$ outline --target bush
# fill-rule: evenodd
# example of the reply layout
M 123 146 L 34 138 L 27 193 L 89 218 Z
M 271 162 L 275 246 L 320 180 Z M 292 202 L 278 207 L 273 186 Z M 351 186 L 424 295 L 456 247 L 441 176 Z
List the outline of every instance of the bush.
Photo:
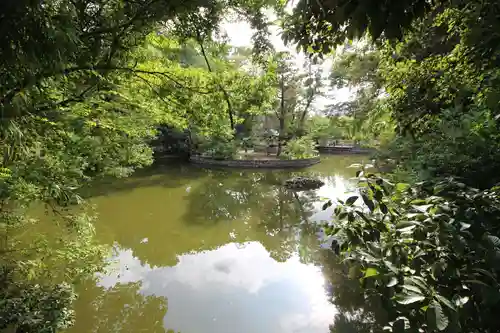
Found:
M 233 159 L 237 151 L 237 146 L 236 142 L 214 139 L 212 141 L 208 141 L 202 145 L 202 156 L 207 157 L 218 160 L 228 160 Z
M 69 327 L 73 322 L 73 311 L 71 307 L 76 295 L 68 284 L 61 284 L 51 287 L 34 284 L 22 283 L 11 281 L 2 281 L 0 309 L 0 330 L 3 332 L 8 332 L 10 328 L 17 332 L 34 333 L 48 333 L 62 330 Z
M 417 139 L 413 139 L 406 137 L 400 137 L 385 150 L 389 151 L 388 156 L 399 161 L 402 169 L 414 179 L 425 180 L 435 177 L 447 177 L 451 176 L 459 178 L 466 184 L 483 189 L 488 188 L 500 181 L 498 170 L 500 166 L 500 136 L 498 126 L 488 113 L 477 113 L 462 116 L 458 119 L 444 119 L 434 124 L 431 131 L 422 135 Z
M 304 159 L 313 157 L 318 156 L 318 152 L 315 147 L 316 145 L 314 141 L 310 138 L 306 137 L 303 137 L 290 140 L 284 148 L 282 153 L 280 157 L 287 159 Z
M 452 179 L 424 182 L 411 186 L 407 184 L 393 184 L 374 175 L 367 175 L 359 171 L 360 194 L 349 198 L 335 209 L 335 225 L 327 227 L 327 233 L 344 240 L 341 249 L 346 261 L 356 269 L 362 285 L 367 294 L 379 294 L 389 315 L 389 322 L 383 324 L 385 330 L 393 332 L 495 332 L 500 326 L 500 285 L 498 280 L 500 273 L 500 189 L 496 187 L 485 191 L 474 189 Z M 355 205 L 356 201 L 365 205 Z
M 253 148 L 254 146 L 254 138 L 252 137 L 243 137 L 239 143 L 241 147 L 242 148 L 246 151 Z

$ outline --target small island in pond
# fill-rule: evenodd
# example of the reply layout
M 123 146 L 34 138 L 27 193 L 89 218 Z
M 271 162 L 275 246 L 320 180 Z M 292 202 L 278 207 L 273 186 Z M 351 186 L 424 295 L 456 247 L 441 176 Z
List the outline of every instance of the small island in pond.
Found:
M 319 188 L 326 184 L 321 180 L 307 177 L 303 177 L 299 176 L 300 177 L 296 177 L 286 180 L 283 185 L 288 189 L 297 191 L 310 190 L 314 190 Z

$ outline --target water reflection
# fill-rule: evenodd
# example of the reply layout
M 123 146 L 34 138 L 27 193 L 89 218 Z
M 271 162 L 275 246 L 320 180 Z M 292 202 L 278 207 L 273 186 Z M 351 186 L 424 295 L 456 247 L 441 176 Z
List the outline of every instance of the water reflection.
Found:
M 296 255 L 283 263 L 279 263 L 272 259 L 264 247 L 258 241 L 242 244 L 229 243 L 215 250 L 179 256 L 179 263 L 173 267 L 152 267 L 147 264 L 143 265 L 129 250 L 119 250 L 116 256 L 117 261 L 112 273 L 101 278 L 98 284 L 104 294 L 116 294 L 118 290 L 139 292 L 142 305 L 146 299 L 168 299 L 168 311 L 163 320 L 164 327 L 183 332 L 310 332 L 326 332 L 336 308 L 329 303 L 324 293 L 323 279 L 319 268 L 311 265 L 305 267 Z M 88 322 L 94 328 L 86 327 L 87 331 L 107 331 L 109 320 Z M 119 316 L 114 315 L 111 319 L 118 320 Z M 164 311 L 163 304 L 157 312 Z M 142 313 L 142 309 L 138 309 L 136 315 Z
M 75 326 L 70 330 L 77 332 L 128 332 L 132 333 L 143 332 L 162 333 L 166 331 L 164 326 L 163 319 L 167 312 L 167 301 L 165 297 L 154 295 L 145 295 L 140 292 L 142 285 L 141 281 L 124 284 L 116 284 L 109 288 L 106 288 L 100 285 L 99 281 L 89 281 L 86 285 L 85 289 L 80 291 L 80 295 L 77 304 L 76 321 Z
M 96 228 L 98 237 L 103 243 L 115 244 L 116 254 L 112 257 L 108 273 L 97 277 L 80 288 L 81 297 L 77 305 L 77 322 L 71 332 L 163 332 L 169 330 L 191 333 L 257 332 L 262 333 L 296 332 L 327 333 L 334 317 L 339 315 L 326 292 L 343 287 L 325 282 L 325 275 L 330 281 L 329 270 L 318 240 L 319 226 L 317 222 L 329 219 L 331 211 L 321 211 L 321 198 L 345 197 L 352 186 L 346 179 L 351 172 L 344 167 L 360 159 L 336 156 L 305 172 L 256 172 L 191 170 L 183 166 L 164 169 L 152 176 L 139 176 L 98 191 L 100 195 L 92 199 L 100 215 Z M 281 185 L 285 179 L 298 175 L 310 175 L 321 178 L 327 184 L 318 191 L 295 192 L 287 190 Z
M 383 328 L 388 321 L 387 314 L 384 310 L 381 301 L 377 295 L 366 296 L 360 287 L 359 278 L 353 268 L 341 263 L 338 257 L 334 256 L 331 251 L 321 250 L 317 256 L 318 260 L 321 264 L 322 270 L 326 279 L 326 290 L 337 310 L 330 328 L 330 333 L 378 333 L 384 332 Z

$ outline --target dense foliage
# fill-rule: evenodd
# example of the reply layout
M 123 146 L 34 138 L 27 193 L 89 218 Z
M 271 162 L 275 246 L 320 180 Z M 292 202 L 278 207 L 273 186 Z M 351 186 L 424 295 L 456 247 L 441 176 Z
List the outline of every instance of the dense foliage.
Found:
M 388 142 L 393 138 L 394 126 L 387 108 L 387 98 L 384 93 L 384 87 L 385 79 L 382 75 L 380 68 L 381 62 L 381 53 L 363 39 L 338 51 L 334 57 L 330 75 L 330 81 L 333 88 L 343 88 L 347 87 L 354 91 L 349 101 L 332 104 L 327 111 L 328 116 L 336 121 L 339 127 L 345 129 L 345 136 L 357 141 L 369 141 Z
M 316 155 L 314 140 L 337 138 L 381 144 L 380 156 L 395 160 L 398 168 L 389 178 L 408 181 L 410 185 L 392 185 L 382 179 L 361 174 L 361 200 L 354 196 L 337 208 L 332 233 L 340 232 L 345 241 L 343 249 L 349 263 L 361 269 L 362 282 L 367 292 L 380 296 L 390 318 L 387 330 L 495 332 L 499 302 L 498 281 L 499 232 L 498 228 L 500 148 L 499 3 L 492 1 L 386 1 L 383 5 L 362 1 L 301 1 L 287 14 L 281 1 L 255 0 L 180 1 L 52 0 L 40 2 L 26 1 L 3 1 L 0 5 L 0 44 L 3 52 L 0 61 L 0 147 L 2 154 L 0 169 L 0 329 L 28 332 L 53 332 L 71 324 L 70 305 L 74 297 L 70 286 L 100 269 L 107 249 L 93 242 L 92 216 L 77 193 L 85 183 L 107 176 L 124 176 L 153 162 L 151 143 L 157 138 L 159 125 L 183 133 L 180 137 L 187 150 L 219 159 L 232 159 L 239 149 L 251 149 L 255 124 L 262 119 L 276 121 L 278 156 L 285 158 L 308 158 Z M 285 41 L 294 41 L 304 51 L 326 57 L 340 43 L 346 47 L 335 54 L 329 79 L 331 88 L 351 87 L 354 99 L 329 107 L 327 118 L 312 114 L 317 97 L 323 95 L 325 83 L 321 65 L 315 57 L 308 58 L 301 69 L 292 53 L 274 51 L 268 40 L 270 21 L 262 9 L 275 8 L 283 25 Z M 229 14 L 248 21 L 254 30 L 254 49 L 231 47 L 219 26 Z M 32 218 L 45 208 L 47 213 L 42 220 Z
M 334 109 L 360 119 L 360 128 L 371 122 L 370 117 L 393 123 L 395 137 L 383 140 L 379 159 L 390 158 L 397 164 L 395 172 L 386 176 L 394 181 L 394 185 L 375 176 L 360 173 L 360 194 L 340 203 L 329 229 L 330 234 L 337 234 L 345 241 L 340 249 L 353 270 L 357 268 L 367 299 L 376 294 L 380 299 L 390 318 L 384 322 L 371 325 L 372 330 L 423 332 L 443 331 L 452 332 L 496 332 L 498 328 L 497 312 L 500 303 L 498 283 L 498 264 L 499 250 L 498 209 L 500 194 L 496 185 L 500 180 L 496 171 L 499 167 L 498 66 L 498 22 L 499 3 L 492 1 L 406 1 L 373 7 L 364 2 L 347 2 L 311 3 L 301 0 L 285 24 L 288 29 L 287 37 L 299 43 L 300 47 L 325 55 L 337 45 L 345 43 L 345 50 L 338 55 L 331 79 L 334 85 L 352 85 L 358 91 L 353 100 Z M 362 52 L 352 52 L 355 36 L 375 42 Z M 376 94 L 368 94 L 373 87 Z
M 310 158 L 314 157 L 318 155 L 318 151 L 316 149 L 316 145 L 314 141 L 310 138 L 304 136 L 304 137 L 293 139 L 287 142 L 287 144 L 284 149 L 281 157 L 287 159 L 303 159 Z
M 384 144 L 391 143 L 386 149 L 391 152 L 386 156 L 401 161 L 400 167 L 410 180 L 446 176 L 457 176 L 473 187 L 488 188 L 500 179 L 494 171 L 498 166 L 498 86 L 497 59 L 498 45 L 496 41 L 498 2 L 440 2 L 425 4 L 411 1 L 395 7 L 373 8 L 359 4 L 344 7 L 338 11 L 334 11 L 334 3 L 327 4 L 320 10 L 313 5 L 310 9 L 299 13 L 300 3 L 292 16 L 310 26 L 310 30 L 293 29 L 290 36 L 306 48 L 323 43 L 346 43 L 345 50 L 334 61 L 332 72 L 332 83 L 339 87 L 347 85 L 355 87 L 357 92 L 354 100 L 343 105 L 338 105 L 332 110 L 353 115 L 357 124 L 354 128 L 356 132 L 379 135 Z M 362 36 L 366 33 L 363 41 L 376 39 L 375 45 L 360 47 L 342 38 L 348 36 Z M 396 141 L 390 140 L 391 127 L 379 126 L 389 122 L 389 118 L 394 122 L 397 135 Z M 381 9 L 390 20 L 382 21 L 374 16 Z M 392 16 L 407 8 L 409 22 L 405 20 L 405 15 Z M 330 28 L 315 30 L 315 24 Z M 325 50 L 315 47 L 320 54 L 326 54 Z M 314 18 L 314 23 L 307 23 L 306 18 Z
M 499 230 L 500 202 L 498 188 L 482 191 L 467 187 L 462 183 L 449 179 L 436 182 L 425 182 L 413 185 L 399 183 L 393 184 L 372 174 L 359 173 L 360 194 L 347 199 L 344 205 L 335 208 L 336 225 L 330 232 L 344 240 L 342 247 L 346 256 L 345 260 L 358 270 L 363 287 L 382 296 L 382 301 L 389 315 L 387 330 L 397 332 L 407 331 L 412 332 L 424 331 L 473 332 L 495 331 L 499 324 L 496 314 L 500 305 L 500 293 L 498 287 L 500 248 Z
M 83 201 L 77 192 L 82 185 L 103 176 L 126 176 L 139 167 L 152 164 L 152 150 L 149 143 L 157 134 L 157 126 L 163 124 L 182 130 L 189 129 L 200 137 L 221 136 L 230 131 L 231 125 L 227 115 L 230 101 L 235 123 L 247 113 L 257 113 L 270 97 L 260 87 L 267 78 L 239 68 L 231 57 L 232 52 L 224 40 L 216 37 L 221 22 L 226 14 L 234 10 L 239 19 L 247 19 L 256 30 L 254 54 L 256 60 L 268 51 L 266 18 L 260 10 L 267 5 L 280 6 L 276 1 L 128 1 L 110 0 L 77 1 L 3 1 L 0 6 L 0 41 L 2 52 L 0 63 L 0 148 L 2 152 L 0 180 L 0 281 L 2 292 L 0 304 L 0 330 L 7 329 L 21 332 L 53 332 L 67 326 L 72 321 L 71 304 L 74 297 L 71 285 L 100 269 L 107 249 L 94 244 L 92 219 L 85 208 L 73 207 Z M 194 38 L 193 31 L 181 26 L 179 22 L 190 23 L 204 33 L 202 38 Z M 34 219 L 29 215 L 42 216 L 44 206 L 48 214 L 41 219 Z

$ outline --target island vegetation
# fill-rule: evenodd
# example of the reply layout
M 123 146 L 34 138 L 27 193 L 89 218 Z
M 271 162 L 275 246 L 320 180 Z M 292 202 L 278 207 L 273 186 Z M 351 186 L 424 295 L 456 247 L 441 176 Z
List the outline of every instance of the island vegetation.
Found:
M 0 168 L 0 330 L 7 332 L 56 332 L 73 324 L 72 304 L 76 296 L 73 285 L 102 270 L 110 250 L 94 241 L 93 215 L 86 210 L 81 188 L 105 177 L 124 177 L 150 164 L 165 151 L 206 156 L 215 159 L 254 158 L 261 155 L 287 159 L 306 159 L 317 155 L 316 146 L 346 140 L 355 145 L 377 147 L 374 166 L 359 165 L 356 175 L 360 183 L 359 194 L 337 203 L 327 202 L 325 206 L 337 205 L 325 233 L 340 240 L 338 251 L 342 264 L 331 258 L 326 263 L 348 271 L 355 284 L 361 283 L 364 315 L 343 316 L 331 330 L 337 332 L 347 323 L 359 331 L 384 332 L 496 332 L 500 326 L 500 281 L 500 175 L 499 50 L 500 4 L 494 1 L 427 1 L 421 0 L 387 1 L 382 5 L 364 1 L 299 1 L 293 5 L 277 0 L 230 0 L 198 1 L 49 0 L 45 1 L 3 1 L 0 5 L 1 48 L 0 71 L 0 134 L 2 157 Z M 227 19 L 248 22 L 253 29 L 253 48 L 233 46 L 221 27 Z M 285 45 L 296 45 L 307 57 L 299 66 L 294 52 L 275 50 L 269 39 L 273 25 L 280 28 Z M 319 107 L 317 102 L 335 89 L 351 88 L 351 100 Z M 42 205 L 55 223 L 48 225 L 31 212 Z M 385 316 L 374 314 L 376 308 L 384 308 Z M 389 165 L 390 172 L 373 172 Z

